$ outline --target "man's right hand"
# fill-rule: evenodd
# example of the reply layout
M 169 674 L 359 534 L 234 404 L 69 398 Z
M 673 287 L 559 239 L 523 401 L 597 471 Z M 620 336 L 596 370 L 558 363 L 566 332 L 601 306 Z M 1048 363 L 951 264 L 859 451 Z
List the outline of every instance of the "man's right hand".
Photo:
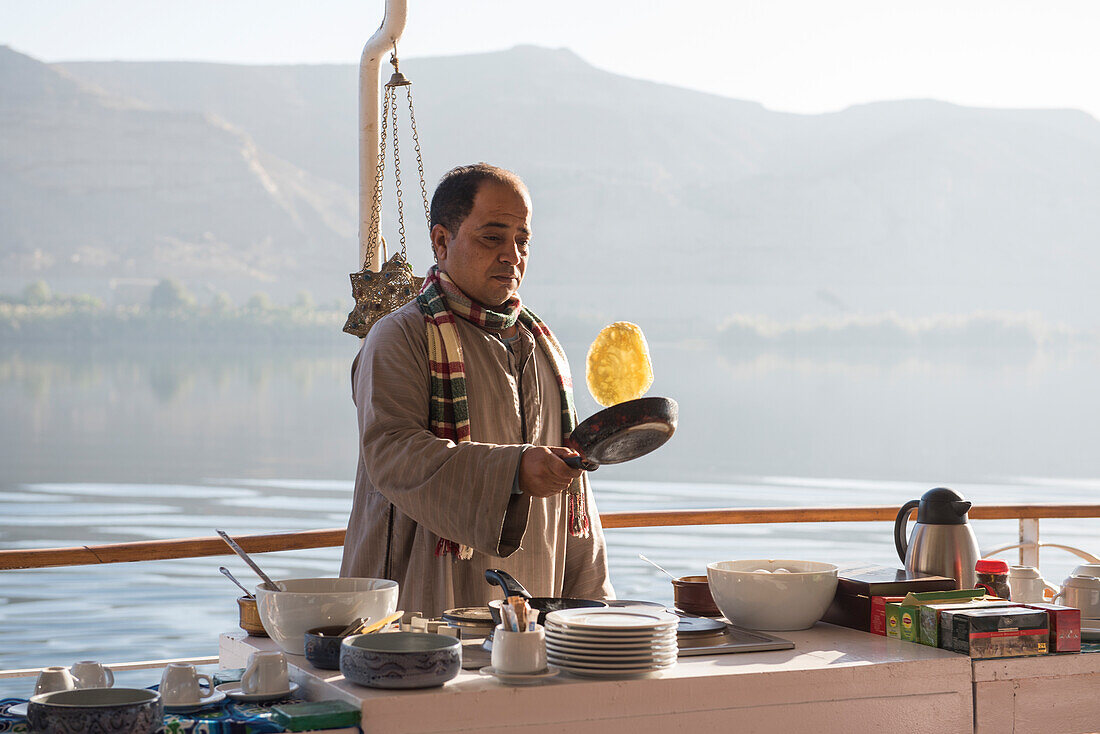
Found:
M 519 480 L 520 490 L 533 497 L 548 497 L 559 494 L 570 486 L 572 482 L 582 474 L 582 470 L 574 469 L 564 462 L 564 458 L 580 455 L 576 452 L 562 447 L 532 446 L 524 451 L 520 465 Z

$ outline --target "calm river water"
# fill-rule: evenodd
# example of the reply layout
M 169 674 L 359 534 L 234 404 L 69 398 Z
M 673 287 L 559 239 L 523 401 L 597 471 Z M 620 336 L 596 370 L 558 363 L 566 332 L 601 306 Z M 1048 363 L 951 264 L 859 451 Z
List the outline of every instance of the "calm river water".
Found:
M 600 510 L 811 505 L 901 504 L 935 485 L 951 485 L 975 502 L 1094 501 L 1100 496 L 1098 356 L 1091 353 L 885 353 L 881 352 L 741 353 L 698 347 L 652 344 L 657 379 L 650 394 L 675 396 L 681 406 L 680 429 L 666 448 L 635 463 L 602 469 L 592 477 Z M 347 371 L 355 345 L 343 347 L 218 350 L 142 348 L 102 350 L 6 349 L 0 352 L 0 549 L 31 548 L 212 535 L 215 527 L 241 534 L 343 526 L 347 521 L 356 456 L 356 431 Z M 30 667 L 96 659 L 108 662 L 215 654 L 218 633 L 235 627 L 237 592 L 216 570 L 225 564 L 251 585 L 250 572 L 234 556 L 3 573 L 0 591 L 0 668 Z M 636 557 L 641 551 L 675 573 L 703 573 L 708 561 L 728 558 L 787 557 L 846 562 L 896 563 L 890 529 L 885 522 L 611 530 L 607 534 L 612 575 L 619 596 L 672 602 L 665 578 Z M 336 575 L 339 549 L 269 553 L 260 559 L 273 576 Z M 1100 552 L 1095 521 L 1043 521 L 1043 538 Z M 1014 542 L 1016 523 L 983 521 L 975 525 L 983 549 Z M 1076 561 L 1060 551 L 1047 551 L 1042 564 L 1048 579 L 1060 580 Z M 28 695 L 29 679 L 0 680 L 0 695 Z M 155 683 L 153 671 L 124 675 L 131 685 Z M 587 345 L 568 345 L 577 375 Z M 596 408 L 582 387 L 577 396 L 582 416 Z

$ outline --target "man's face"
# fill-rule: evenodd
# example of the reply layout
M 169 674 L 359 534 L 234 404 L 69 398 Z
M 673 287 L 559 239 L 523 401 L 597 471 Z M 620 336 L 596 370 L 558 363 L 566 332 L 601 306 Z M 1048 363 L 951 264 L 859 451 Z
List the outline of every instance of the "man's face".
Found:
M 432 242 L 440 269 L 448 274 L 458 287 L 473 300 L 490 307 L 500 306 L 516 293 L 524 276 L 530 236 L 531 203 L 527 191 L 518 191 L 510 185 L 490 181 L 482 183 L 476 194 L 471 211 L 459 227 L 457 233 L 451 233 L 441 225 L 436 224 L 431 233 Z

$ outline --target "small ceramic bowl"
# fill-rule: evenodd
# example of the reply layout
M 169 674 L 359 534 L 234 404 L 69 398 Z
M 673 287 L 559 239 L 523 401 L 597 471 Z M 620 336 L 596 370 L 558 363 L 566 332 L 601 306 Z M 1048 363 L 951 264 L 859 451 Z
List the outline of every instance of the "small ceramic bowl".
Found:
M 354 635 L 344 639 L 341 646 L 339 669 L 347 680 L 366 687 L 397 689 L 422 688 L 440 686 L 457 676 L 461 668 L 461 643 L 457 638 L 431 633 L 394 632 Z
M 346 636 L 339 635 L 348 625 L 338 625 L 315 628 L 307 631 L 304 638 L 305 648 L 305 655 L 310 664 L 317 668 L 327 670 L 339 670 L 341 643 Z
M 673 580 L 675 606 L 682 611 L 693 615 L 713 617 L 721 616 L 721 612 L 716 605 L 711 592 L 707 576 L 697 575 L 693 576 L 684 576 Z
M 163 706 L 158 692 L 145 689 L 117 688 L 96 688 L 59 691 L 32 696 L 28 706 L 28 718 L 32 731 L 45 732 L 52 734 L 107 734 L 115 732 L 131 732 L 135 734 L 152 734 L 163 726 Z
M 251 636 L 264 637 L 268 636 L 259 615 L 256 599 L 243 596 L 237 598 L 239 609 L 239 626 Z

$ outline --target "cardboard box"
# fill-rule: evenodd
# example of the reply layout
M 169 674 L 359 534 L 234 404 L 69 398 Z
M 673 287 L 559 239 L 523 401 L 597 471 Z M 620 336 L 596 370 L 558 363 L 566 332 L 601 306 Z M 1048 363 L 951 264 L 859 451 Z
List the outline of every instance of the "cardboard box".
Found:
M 1047 612 L 1018 606 L 952 612 L 953 643 L 955 651 L 976 659 L 1042 655 L 1048 652 L 1049 627 Z
M 917 621 L 910 608 L 903 610 L 902 606 L 903 596 L 902 601 L 892 602 L 886 602 L 885 607 L 887 636 L 896 639 L 912 640 L 913 631 L 917 626 Z
M 891 602 L 899 602 L 903 600 L 904 596 L 873 596 L 871 602 L 870 633 L 877 634 L 883 636 L 887 636 L 885 608 L 886 603 Z
M 361 717 L 360 709 L 342 700 L 327 700 L 323 701 L 276 705 L 272 709 L 272 720 L 288 731 L 299 732 L 359 725 Z
M 1081 652 L 1081 610 L 1076 608 L 1046 603 L 1030 603 L 1021 605 L 1028 608 L 1046 611 L 1050 628 L 1049 643 L 1050 652 L 1064 653 L 1065 652 Z
M 865 631 L 871 631 L 872 597 L 904 596 L 910 592 L 920 592 L 956 589 L 956 584 L 953 579 L 922 574 L 908 574 L 902 569 L 873 565 L 843 568 L 838 573 L 838 583 L 834 599 L 822 621 Z
M 1012 602 L 994 597 L 982 597 L 969 602 L 928 604 L 921 607 L 919 612 L 920 618 L 920 637 L 919 641 L 923 644 L 934 647 L 940 647 L 941 613 L 963 610 L 993 607 L 1019 606 Z
M 909 593 L 899 602 L 887 602 L 885 606 L 888 636 L 912 642 L 920 642 L 920 608 L 926 604 L 951 601 L 966 602 L 985 595 L 984 590 L 974 589 Z

